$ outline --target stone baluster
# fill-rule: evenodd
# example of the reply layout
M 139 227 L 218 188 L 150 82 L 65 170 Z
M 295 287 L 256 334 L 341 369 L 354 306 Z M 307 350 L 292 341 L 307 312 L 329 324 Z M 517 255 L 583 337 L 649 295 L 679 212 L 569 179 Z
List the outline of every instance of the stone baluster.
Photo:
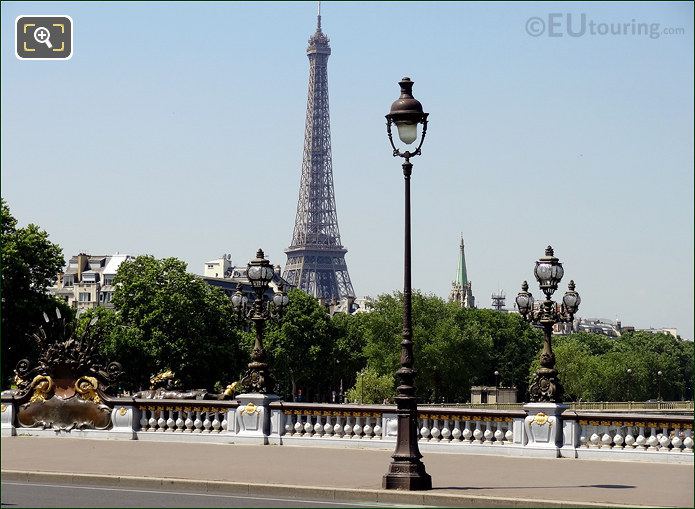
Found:
M 465 421 L 465 427 L 462 433 L 464 443 L 471 443 L 472 435 L 473 433 L 471 429 L 471 421 Z
M 612 439 L 613 441 L 613 448 L 616 449 L 623 449 L 624 447 L 623 442 L 624 444 L 624 439 L 622 429 L 620 427 L 615 430 L 615 433 Z
M 149 425 L 149 420 L 147 416 L 147 414 L 148 410 L 146 408 L 142 408 L 141 410 L 140 427 L 142 431 L 148 431 Z
M 510 422 L 508 423 L 507 424 L 507 430 L 505 433 L 505 439 L 507 444 L 509 444 L 513 443 L 514 437 L 514 435 L 511 422 Z
M 183 409 L 179 409 L 177 413 L 177 417 L 175 423 L 175 432 L 183 432 L 185 428 L 185 422 L 183 418 L 185 413 Z
M 220 433 L 221 423 L 219 419 L 219 414 L 216 409 L 213 414 L 212 427 L 212 432 L 216 433 Z
M 625 428 L 625 436 L 624 438 L 625 448 L 630 450 L 634 449 L 635 445 L 634 426 L 629 426 Z
M 157 420 L 155 416 L 155 410 L 153 409 L 154 410 L 150 410 L 150 417 L 148 421 L 148 429 L 147 431 L 155 432 L 157 427 Z
M 647 447 L 646 442 L 647 440 L 644 434 L 644 426 L 640 425 L 639 427 L 638 436 L 637 436 L 635 441 L 636 447 L 646 450 Z
M 657 436 L 656 427 L 651 427 L 650 434 L 651 435 L 647 438 L 646 443 L 648 450 L 656 450 L 657 447 L 659 443 L 658 437 Z
M 227 411 L 228 410 L 224 409 L 222 411 L 222 420 L 220 425 L 221 429 L 221 431 L 226 431 L 228 430 Z
M 355 438 L 361 439 L 362 437 L 363 426 L 362 425 L 362 417 L 358 415 L 356 419 L 355 425 L 353 427 L 353 431 Z
M 601 435 L 601 442 L 600 447 L 610 449 L 612 445 L 613 439 L 610 434 L 610 430 L 609 426 L 604 426 L 604 431 Z
M 191 433 L 192 433 L 194 428 L 193 412 L 190 409 L 186 411 L 186 418 L 184 423 L 186 428 L 184 432 Z
M 478 444 L 482 444 L 483 433 L 481 429 L 481 425 L 480 421 L 476 420 L 474 424 L 475 424 L 475 428 L 473 431 L 473 436 L 474 440 L 473 443 Z
M 688 429 L 684 431 L 684 436 L 683 440 L 684 452 L 689 453 L 693 453 L 693 448 L 694 442 L 692 436 L 692 429 Z
M 439 427 L 439 423 L 438 419 L 433 419 L 433 423 L 431 429 L 430 427 L 430 432 L 431 440 L 435 441 L 439 441 L 441 434 Z
M 284 424 L 285 434 L 288 435 L 292 435 L 294 432 L 294 425 L 295 419 L 293 414 L 289 413 L 285 415 Z
M 371 417 L 367 416 L 365 418 L 365 424 L 363 428 L 364 438 L 367 439 L 371 439 L 373 435 L 373 429 L 371 425 L 370 418 Z
M 460 441 L 460 440 L 462 436 L 462 432 L 460 426 L 460 421 L 455 419 L 454 423 L 454 427 L 451 433 L 453 441 Z
M 203 427 L 202 432 L 209 433 L 210 433 L 212 424 L 210 418 L 210 412 L 208 411 L 204 411 L 205 417 L 203 421 L 202 426 Z
M 668 431 L 668 427 L 663 427 L 662 435 L 659 439 L 659 451 L 664 452 L 669 452 L 671 443 L 671 438 Z
M 441 430 L 441 436 L 443 441 L 450 442 L 451 440 L 452 433 L 450 427 L 449 419 L 448 418 L 444 420 L 443 426 Z
M 430 429 L 428 425 L 428 419 L 423 417 L 422 422 L 422 426 L 420 430 L 420 434 L 422 442 L 423 441 L 429 441 L 430 437 Z
M 375 424 L 373 428 L 374 438 L 377 439 L 383 439 L 381 422 L 381 417 L 380 415 L 375 418 Z
M 166 421 L 166 427 L 165 431 L 174 432 L 175 430 L 175 421 L 173 417 L 174 417 L 174 410 L 170 409 L 166 412 L 168 413 L 168 417 Z
M 503 423 L 498 421 L 495 426 L 494 437 L 495 441 L 494 442 L 495 445 L 502 445 L 504 441 L 505 436 L 504 432 L 502 428 L 503 427 Z
M 325 423 L 323 427 L 324 435 L 324 437 L 328 438 L 332 438 L 333 432 L 334 434 L 333 426 L 331 422 L 331 418 L 330 415 L 326 415 L 325 419 Z
M 306 421 L 304 424 L 304 436 L 305 436 L 309 437 L 314 436 L 314 424 L 311 420 L 311 414 L 307 412 L 306 417 Z
M 157 430 L 155 431 L 161 432 L 165 432 L 166 422 L 164 415 L 165 410 L 161 409 L 159 411 L 159 417 L 157 421 L 156 420 L 157 426 Z
M 193 423 L 194 428 L 193 432 L 196 433 L 201 433 L 202 431 L 203 422 L 201 419 L 201 412 L 196 410 L 195 415 L 196 417 Z
M 303 431 L 304 427 L 302 420 L 302 415 L 298 413 L 295 418 L 296 418 L 293 428 L 294 430 L 293 435 L 301 435 Z
M 333 428 L 334 436 L 338 438 L 342 438 L 344 434 L 343 429 L 342 423 L 343 417 L 339 416 L 336 416 L 336 423 Z
M 345 438 L 352 438 L 352 430 L 353 432 L 352 420 L 350 416 L 346 416 L 346 423 L 344 427 L 344 434 Z
M 494 435 L 494 434 L 491 428 L 492 428 L 492 423 L 491 421 L 487 421 L 486 423 L 485 421 L 485 430 L 483 434 L 484 439 L 484 444 L 488 445 L 492 445 L 492 439 Z
M 679 428 L 675 428 L 673 434 L 673 436 L 671 440 L 672 450 L 674 452 L 681 452 L 681 447 L 683 444 L 683 440 L 681 436 L 681 432 Z
M 324 432 L 324 428 L 322 422 L 321 416 L 320 415 L 316 415 L 316 421 L 313 428 L 314 434 L 313 436 L 316 438 L 321 438 Z

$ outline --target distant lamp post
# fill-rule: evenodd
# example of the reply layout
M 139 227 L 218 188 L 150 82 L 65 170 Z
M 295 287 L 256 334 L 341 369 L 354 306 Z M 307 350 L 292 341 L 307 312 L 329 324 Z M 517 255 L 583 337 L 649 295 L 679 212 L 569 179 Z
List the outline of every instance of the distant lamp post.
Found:
M 272 393 L 274 384 L 266 358 L 266 354 L 263 343 L 263 335 L 267 320 L 281 316 L 289 300 L 281 285 L 272 297 L 272 303 L 266 300 L 265 292 L 274 275 L 274 270 L 269 261 L 265 259 L 263 251 L 259 248 L 255 258 L 248 263 L 246 275 L 255 292 L 255 299 L 249 308 L 248 303 L 248 298 L 243 295 L 239 287 L 231 299 L 233 306 L 239 315 L 253 322 L 256 334 L 255 342 L 247 372 L 240 382 L 242 386 L 251 392 L 262 394 Z
M 661 401 L 661 382 L 663 373 L 660 369 L 657 373 L 658 379 L 658 401 Z
M 632 376 L 633 370 L 629 367 L 626 371 L 626 372 L 628 376 L 628 388 L 627 386 L 628 401 L 631 401 L 631 394 Z
M 499 387 L 499 376 L 500 374 L 498 370 L 495 370 L 494 372 L 495 380 L 495 384 L 496 388 Z
M 418 417 L 414 383 L 415 376 L 412 334 L 411 251 L 411 227 L 410 182 L 412 171 L 410 158 L 421 154 L 420 150 L 426 134 L 428 113 L 423 112 L 423 106 L 412 95 L 413 82 L 407 76 L 400 81 L 401 95 L 392 105 L 389 113 L 386 117 L 388 138 L 395 156 L 405 159 L 402 165 L 405 187 L 404 282 L 403 338 L 401 345 L 400 367 L 397 372 L 399 382 L 395 399 L 397 406 L 398 425 L 397 430 L 397 442 L 388 473 L 384 475 L 382 484 L 385 489 L 416 490 L 428 490 L 432 488 L 432 481 L 421 460 L 417 439 Z M 409 145 L 416 141 L 418 132 L 418 125 L 422 123 L 422 131 L 418 147 L 413 151 L 408 150 L 401 152 L 394 143 L 391 129 L 395 123 L 399 138 L 404 144 Z
M 534 274 L 546 298 L 538 306 L 534 306 L 534 298 L 528 291 L 528 284 L 525 280 L 522 285 L 522 290 L 516 298 L 517 307 L 523 318 L 531 323 L 540 325 L 544 332 L 544 344 L 540 359 L 541 366 L 535 375 L 534 380 L 529 389 L 530 401 L 535 402 L 544 402 L 557 403 L 562 401 L 563 391 L 555 367 L 555 356 L 552 350 L 551 340 L 553 327 L 555 323 L 572 321 L 581 301 L 579 294 L 575 290 L 574 280 L 568 283 L 568 290 L 563 297 L 561 306 L 551 299 L 565 273 L 562 265 L 554 255 L 552 247 L 548 246 L 545 251 L 545 256 L 541 257 L 536 263 Z

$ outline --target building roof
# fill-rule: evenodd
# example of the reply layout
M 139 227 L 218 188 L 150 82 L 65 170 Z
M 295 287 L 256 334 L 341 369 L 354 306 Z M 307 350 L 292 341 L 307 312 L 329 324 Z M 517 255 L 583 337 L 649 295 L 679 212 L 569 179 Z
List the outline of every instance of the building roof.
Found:
M 115 275 L 121 263 L 125 261 L 134 258 L 130 255 L 126 254 L 115 254 L 110 256 L 108 261 L 103 271 L 104 274 Z

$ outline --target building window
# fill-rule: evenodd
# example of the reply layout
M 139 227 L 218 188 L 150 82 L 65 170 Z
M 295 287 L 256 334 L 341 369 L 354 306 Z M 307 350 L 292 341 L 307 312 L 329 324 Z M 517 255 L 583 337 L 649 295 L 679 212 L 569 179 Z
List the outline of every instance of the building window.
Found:
M 86 292 L 80 292 L 79 295 L 79 301 L 82 302 L 89 302 L 90 300 L 90 293 Z

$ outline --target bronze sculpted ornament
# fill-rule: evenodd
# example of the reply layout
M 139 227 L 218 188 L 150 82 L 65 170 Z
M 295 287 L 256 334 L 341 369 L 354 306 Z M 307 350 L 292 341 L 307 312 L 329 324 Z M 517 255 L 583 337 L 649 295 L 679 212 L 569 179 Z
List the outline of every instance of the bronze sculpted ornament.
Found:
M 52 320 L 44 313 L 45 324 L 29 336 L 35 343 L 40 354 L 34 365 L 27 359 L 20 360 L 15 370 L 15 379 L 18 387 L 13 396 L 18 406 L 17 418 L 21 427 L 37 427 L 70 430 L 74 428 L 83 429 L 107 429 L 111 426 L 110 409 L 103 401 L 108 400 L 106 392 L 122 373 L 121 365 L 113 362 L 105 366 L 98 352 L 99 339 L 93 326 L 98 322 L 96 317 L 91 320 L 82 334 L 78 336 L 73 322 L 69 323 L 56 308 L 56 318 Z

